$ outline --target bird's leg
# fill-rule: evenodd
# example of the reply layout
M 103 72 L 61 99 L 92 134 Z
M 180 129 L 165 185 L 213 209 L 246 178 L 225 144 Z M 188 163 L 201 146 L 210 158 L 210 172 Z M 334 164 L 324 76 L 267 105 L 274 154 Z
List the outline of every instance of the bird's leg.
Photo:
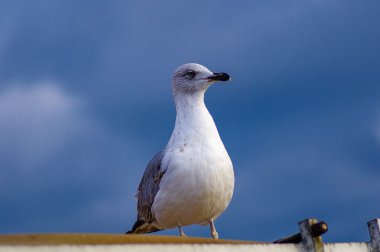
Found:
M 218 234 L 215 227 L 213 220 L 210 220 L 209 223 L 210 225 L 211 235 L 213 239 L 218 239 Z
M 186 237 L 186 235 L 183 230 L 181 225 L 180 224 L 178 225 L 180 236 L 182 237 Z

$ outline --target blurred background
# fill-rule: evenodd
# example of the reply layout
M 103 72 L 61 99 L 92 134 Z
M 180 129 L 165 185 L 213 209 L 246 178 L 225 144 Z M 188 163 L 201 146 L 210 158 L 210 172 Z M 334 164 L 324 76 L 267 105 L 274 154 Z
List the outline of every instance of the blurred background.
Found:
M 380 216 L 380 1 L 328 0 L 190 1 L 9 1 L 0 2 L 0 233 L 73 232 L 104 233 L 122 233 L 130 229 L 136 218 L 136 200 L 134 196 L 143 171 L 153 155 L 166 145 L 174 125 L 175 113 L 170 86 L 172 73 L 179 65 L 189 62 L 201 63 L 213 71 L 230 73 L 233 80 L 226 85 L 213 85 L 206 94 L 206 102 L 234 164 L 237 185 L 232 202 L 216 223 L 221 238 L 271 241 L 298 231 L 297 221 L 311 216 L 328 222 L 330 229 L 324 239 L 331 242 L 369 240 L 366 221 Z M 209 236 L 209 228 L 193 226 L 184 229 L 189 236 Z M 177 230 L 168 230 L 157 234 L 177 234 Z

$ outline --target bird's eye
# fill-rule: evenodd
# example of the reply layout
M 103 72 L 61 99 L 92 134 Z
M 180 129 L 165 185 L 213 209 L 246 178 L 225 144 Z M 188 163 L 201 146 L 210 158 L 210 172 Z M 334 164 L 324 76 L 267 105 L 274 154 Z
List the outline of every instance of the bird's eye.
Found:
M 184 76 L 185 77 L 189 79 L 193 79 L 195 77 L 196 73 L 193 71 L 189 71 L 185 73 Z

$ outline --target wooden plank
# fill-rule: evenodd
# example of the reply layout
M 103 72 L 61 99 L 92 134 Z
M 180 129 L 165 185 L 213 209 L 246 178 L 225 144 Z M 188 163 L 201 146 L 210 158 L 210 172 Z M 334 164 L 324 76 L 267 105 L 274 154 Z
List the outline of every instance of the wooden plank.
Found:
M 131 235 L 109 234 L 19 234 L 17 235 L 0 235 L 0 245 L 52 245 L 69 244 L 76 245 L 85 244 L 89 245 L 94 244 L 259 244 L 260 242 L 233 240 L 227 240 L 219 239 L 217 240 L 209 238 L 191 237 L 168 236 L 150 235 Z

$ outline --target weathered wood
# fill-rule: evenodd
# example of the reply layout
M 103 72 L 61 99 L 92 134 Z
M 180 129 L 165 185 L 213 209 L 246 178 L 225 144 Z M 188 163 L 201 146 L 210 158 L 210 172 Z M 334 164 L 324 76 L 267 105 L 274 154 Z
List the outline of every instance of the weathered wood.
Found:
M 322 237 L 320 236 L 313 237 L 312 234 L 312 226 L 318 223 L 317 219 L 306 219 L 304 220 L 299 222 L 298 224 L 302 238 L 302 247 L 303 251 L 310 252 L 324 252 L 324 245 L 322 239 Z
M 0 245 L 50 245 L 71 244 L 75 245 L 86 244 L 191 244 L 189 243 L 196 244 L 255 244 L 259 242 L 229 240 L 194 237 L 165 236 L 153 235 L 129 235 L 107 234 L 24 234 L 20 235 L 0 235 Z
M 370 235 L 370 239 L 371 252 L 380 252 L 380 219 L 375 219 L 373 220 L 368 222 L 368 228 Z
M 314 237 L 320 236 L 328 231 L 328 224 L 323 221 L 319 221 L 321 222 L 316 223 L 311 226 L 311 236 Z M 301 233 L 299 233 L 283 238 L 279 239 L 273 242 L 274 243 L 292 243 L 297 244 L 301 242 L 302 242 L 302 238 Z

